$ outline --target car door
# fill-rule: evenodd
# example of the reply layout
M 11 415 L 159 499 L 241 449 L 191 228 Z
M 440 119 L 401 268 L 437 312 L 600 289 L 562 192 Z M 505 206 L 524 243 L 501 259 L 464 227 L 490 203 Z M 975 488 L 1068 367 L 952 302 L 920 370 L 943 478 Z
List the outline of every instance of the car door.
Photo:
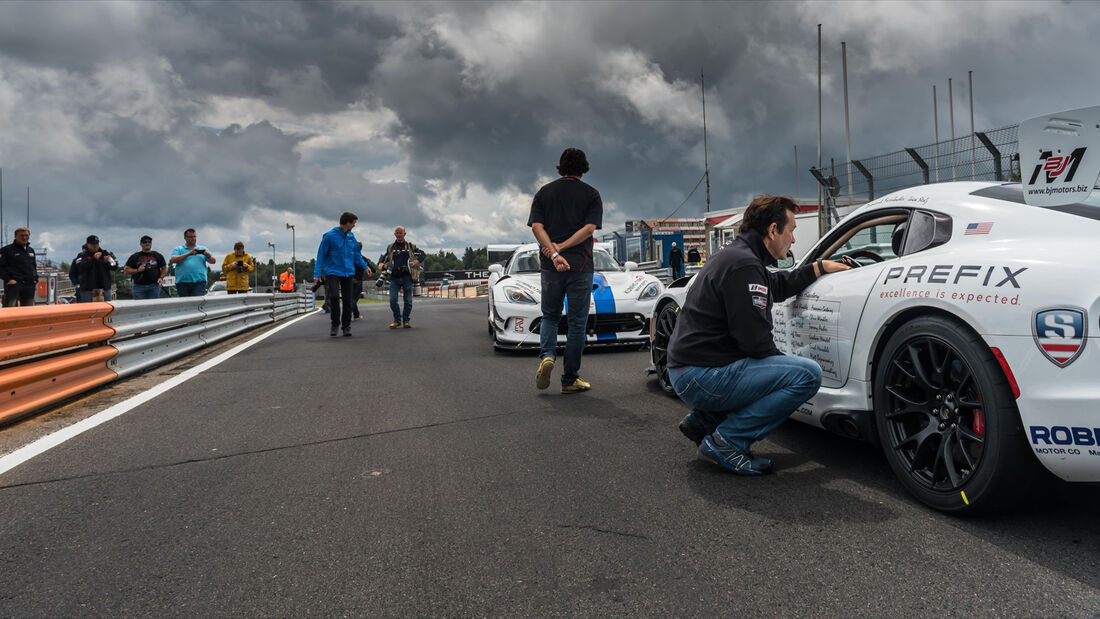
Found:
M 773 306 L 774 333 L 777 347 L 785 353 L 802 356 L 816 361 L 822 367 L 822 387 L 842 388 L 849 377 L 853 343 L 869 293 L 881 273 L 898 258 L 894 250 L 894 233 L 900 229 L 902 234 L 910 212 L 906 208 L 875 211 L 843 223 L 832 231 L 803 259 L 802 264 L 808 264 L 816 259 L 841 260 L 846 256 L 860 263 L 859 267 L 818 278 L 799 295 Z

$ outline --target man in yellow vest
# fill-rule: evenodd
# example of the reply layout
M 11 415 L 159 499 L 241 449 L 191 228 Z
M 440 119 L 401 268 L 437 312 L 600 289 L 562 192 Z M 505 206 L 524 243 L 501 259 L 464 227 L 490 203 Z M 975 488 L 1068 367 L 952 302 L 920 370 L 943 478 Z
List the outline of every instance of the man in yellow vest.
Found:
M 234 251 L 226 256 L 223 261 L 222 270 L 226 280 L 227 294 L 247 293 L 249 289 L 249 273 L 255 270 L 254 260 L 245 250 L 243 242 L 237 241 L 234 245 Z
M 290 266 L 286 271 L 280 275 L 280 292 L 295 292 L 295 277 Z

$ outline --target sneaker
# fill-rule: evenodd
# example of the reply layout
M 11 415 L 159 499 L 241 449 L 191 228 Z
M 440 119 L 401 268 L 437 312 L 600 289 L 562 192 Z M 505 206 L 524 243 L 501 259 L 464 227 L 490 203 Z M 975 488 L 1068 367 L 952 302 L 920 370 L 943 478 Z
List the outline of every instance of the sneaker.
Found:
M 717 431 L 712 434 L 704 437 L 699 447 L 699 457 L 729 470 L 738 475 L 755 476 L 771 473 L 773 466 L 771 459 L 756 457 L 749 451 L 737 451 L 726 442 Z
M 401 325 L 400 323 L 395 321 L 390 323 L 389 326 L 390 329 L 395 329 L 400 327 Z
M 352 333 L 350 328 L 344 328 L 342 332 L 344 337 L 351 337 Z
M 555 361 L 553 357 L 545 357 L 541 359 L 536 376 L 536 386 L 539 390 L 546 389 L 549 385 L 552 372 L 554 367 Z
M 678 425 L 678 428 L 682 434 L 698 446 L 709 433 L 705 428 L 699 425 L 692 419 L 692 416 L 689 412 Z
M 571 385 L 563 385 L 560 392 L 564 394 L 579 393 L 591 389 L 591 385 L 578 377 Z
M 403 323 L 403 328 L 408 329 L 412 328 L 411 323 L 407 321 Z
M 330 336 L 334 336 L 333 337 L 337 335 L 337 327 L 333 326 L 330 330 Z
M 361 315 L 356 315 L 353 317 L 353 321 L 357 321 L 361 320 Z

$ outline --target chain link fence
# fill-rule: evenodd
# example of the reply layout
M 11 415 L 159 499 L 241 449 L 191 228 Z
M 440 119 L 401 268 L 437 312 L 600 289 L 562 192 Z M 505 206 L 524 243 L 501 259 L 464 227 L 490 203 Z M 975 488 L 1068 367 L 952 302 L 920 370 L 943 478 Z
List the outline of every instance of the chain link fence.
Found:
M 869 201 L 895 191 L 917 185 L 957 180 L 1006 181 L 1019 181 L 1018 124 L 983 132 L 979 132 L 934 143 L 852 161 L 851 192 L 852 204 Z M 834 169 L 822 171 L 835 174 L 841 188 L 836 201 L 840 204 L 848 203 L 849 193 L 847 185 L 848 177 L 845 164 L 839 163 Z

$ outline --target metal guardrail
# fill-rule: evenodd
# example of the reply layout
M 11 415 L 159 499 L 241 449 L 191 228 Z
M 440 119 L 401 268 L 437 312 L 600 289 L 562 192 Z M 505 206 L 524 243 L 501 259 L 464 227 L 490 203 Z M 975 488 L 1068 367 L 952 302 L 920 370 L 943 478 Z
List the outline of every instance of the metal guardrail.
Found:
M 136 374 L 257 326 L 313 310 L 313 296 L 310 292 L 289 294 L 250 294 L 0 309 L 0 423 L 10 422 L 44 406 L 114 380 Z

